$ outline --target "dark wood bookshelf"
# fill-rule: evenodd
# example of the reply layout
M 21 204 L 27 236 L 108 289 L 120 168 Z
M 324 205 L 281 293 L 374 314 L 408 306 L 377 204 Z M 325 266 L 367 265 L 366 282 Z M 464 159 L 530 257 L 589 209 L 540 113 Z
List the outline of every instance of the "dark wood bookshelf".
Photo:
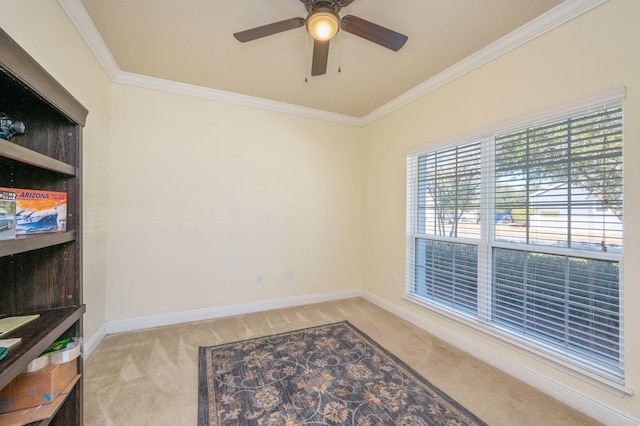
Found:
M 9 140 L 0 139 L 0 187 L 65 192 L 67 196 L 66 230 L 62 232 L 35 234 L 0 241 L 0 314 L 12 316 L 38 313 L 40 317 L 8 333 L 2 334 L 0 338 L 21 337 L 20 345 L 11 348 L 6 358 L 0 361 L 0 389 L 4 388 L 52 343 L 62 337 L 83 337 L 83 315 L 86 310 L 82 296 L 82 201 L 82 131 L 88 111 L 0 28 L 0 110 L 13 120 L 22 121 L 26 127 L 24 134 L 16 134 Z M 40 425 L 81 425 L 83 421 L 83 388 L 82 373 L 83 365 L 81 357 L 78 361 L 79 378 L 69 393 L 57 398 L 52 416 L 35 424 Z

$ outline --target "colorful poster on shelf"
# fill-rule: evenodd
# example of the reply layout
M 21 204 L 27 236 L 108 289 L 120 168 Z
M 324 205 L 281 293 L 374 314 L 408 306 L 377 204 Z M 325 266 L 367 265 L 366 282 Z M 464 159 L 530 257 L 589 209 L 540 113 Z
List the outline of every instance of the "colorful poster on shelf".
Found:
M 0 189 L 0 240 L 14 239 L 16 235 L 15 227 L 16 219 L 16 195 L 17 197 L 16 191 Z
M 36 233 L 59 232 L 66 231 L 67 209 L 67 194 L 63 192 L 46 191 L 14 188 L 0 188 L 0 193 L 11 192 L 15 193 L 15 220 L 14 227 L 16 236 L 33 234 Z

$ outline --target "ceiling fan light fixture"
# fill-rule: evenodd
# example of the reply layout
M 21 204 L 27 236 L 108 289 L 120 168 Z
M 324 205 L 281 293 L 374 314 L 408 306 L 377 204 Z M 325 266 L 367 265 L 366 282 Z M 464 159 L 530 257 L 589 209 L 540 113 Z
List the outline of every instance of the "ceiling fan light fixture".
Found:
M 331 39 L 338 33 L 340 26 L 340 18 L 333 10 L 326 8 L 320 8 L 311 13 L 306 20 L 306 28 L 310 35 L 315 39 L 319 41 L 326 41 Z

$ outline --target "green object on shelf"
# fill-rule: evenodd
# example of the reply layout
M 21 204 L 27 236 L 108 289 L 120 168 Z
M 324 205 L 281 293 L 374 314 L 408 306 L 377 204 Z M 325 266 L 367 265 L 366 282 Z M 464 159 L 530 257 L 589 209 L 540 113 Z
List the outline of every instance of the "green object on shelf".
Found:
M 42 354 L 43 355 L 47 353 L 48 353 L 60 350 L 66 348 L 68 343 L 71 342 L 71 338 L 64 338 L 55 342 L 48 347 Z
M 1 360 L 7 356 L 8 352 L 8 348 L 4 347 L 0 347 L 0 360 Z

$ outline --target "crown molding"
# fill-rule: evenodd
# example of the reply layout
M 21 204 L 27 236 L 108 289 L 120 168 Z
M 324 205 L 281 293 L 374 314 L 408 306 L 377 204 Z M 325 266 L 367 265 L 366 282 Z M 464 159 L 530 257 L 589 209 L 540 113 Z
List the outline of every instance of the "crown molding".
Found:
M 114 81 L 121 70 L 114 58 L 81 1 L 82 0 L 58 0 L 59 4 L 77 30 L 112 81 Z
M 276 101 L 209 88 L 152 77 L 145 76 L 138 74 L 121 71 L 112 80 L 117 83 L 132 86 L 156 90 L 233 104 L 283 113 L 335 122 L 355 126 L 363 126 L 360 118 Z
M 605 3 L 610 0 L 566 0 L 566 1 L 522 26 L 429 79 L 368 114 L 362 118 L 364 127 L 369 124 L 457 79 L 470 72 L 508 53 L 581 15 Z
M 86 43 L 113 82 L 126 85 L 146 88 L 245 106 L 363 127 L 399 109 L 468 73 L 500 57 L 538 37 L 605 3 L 610 0 L 568 0 L 452 66 L 371 112 L 362 117 L 351 116 L 255 97 L 141 75 L 122 71 L 115 60 L 80 0 L 57 0 Z

